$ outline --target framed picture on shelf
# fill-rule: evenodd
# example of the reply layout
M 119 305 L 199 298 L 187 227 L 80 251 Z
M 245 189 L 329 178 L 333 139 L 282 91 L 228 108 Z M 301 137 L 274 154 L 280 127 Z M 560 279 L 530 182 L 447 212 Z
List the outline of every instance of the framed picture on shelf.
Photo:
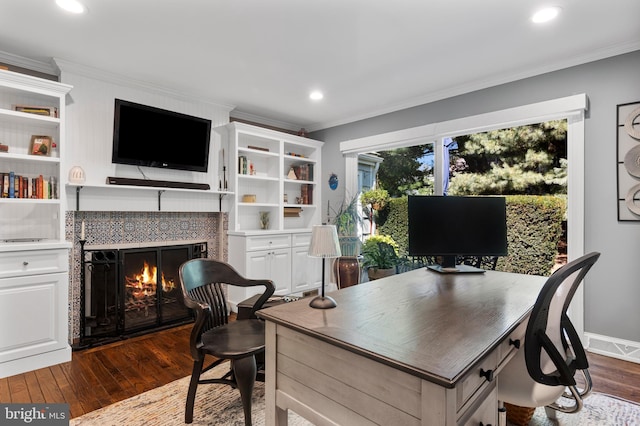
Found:
M 52 144 L 52 139 L 50 136 L 36 135 L 32 135 L 31 140 L 29 154 L 33 155 L 46 156 L 50 156 Z

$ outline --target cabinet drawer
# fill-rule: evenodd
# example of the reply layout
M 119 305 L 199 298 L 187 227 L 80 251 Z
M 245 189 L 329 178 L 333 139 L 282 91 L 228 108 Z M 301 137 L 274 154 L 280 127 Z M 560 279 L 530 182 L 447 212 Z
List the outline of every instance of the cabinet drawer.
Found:
M 53 273 L 68 271 L 68 251 L 64 249 L 62 250 L 31 250 L 0 253 L 0 278 Z
M 249 251 L 264 250 L 280 248 L 286 248 L 290 247 L 291 239 L 289 233 L 284 235 L 253 236 L 246 238 L 246 250 Z
M 293 234 L 292 237 L 292 247 L 303 246 L 309 246 L 311 241 L 311 233 L 303 233 L 299 234 Z
M 469 403 L 470 399 L 483 385 L 489 383 L 486 377 L 481 375 L 481 371 L 485 372 L 489 371 L 495 376 L 497 361 L 498 350 L 496 349 L 483 359 L 481 363 L 468 373 L 467 375 L 460 383 L 457 387 L 456 407 L 458 411 L 465 405 Z M 492 381 L 497 380 L 494 377 Z
M 524 339 L 527 325 L 528 321 L 524 321 L 519 324 L 513 332 L 502 342 L 498 348 L 498 365 L 501 365 L 511 354 L 518 350 L 517 346 L 519 345 L 520 350 L 524 350 Z
M 485 396 L 481 396 L 478 400 L 475 406 L 471 407 L 467 415 L 463 417 L 464 420 L 460 421 L 458 425 L 468 426 L 489 425 L 498 425 L 498 410 L 497 387 L 493 383 L 493 387 L 489 393 L 483 392 Z

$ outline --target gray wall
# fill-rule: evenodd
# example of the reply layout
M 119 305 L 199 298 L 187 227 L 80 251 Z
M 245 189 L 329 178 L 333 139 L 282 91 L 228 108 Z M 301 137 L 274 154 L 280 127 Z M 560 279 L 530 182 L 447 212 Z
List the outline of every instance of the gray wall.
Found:
M 616 133 L 616 105 L 640 101 L 640 50 L 631 53 L 474 92 L 349 124 L 315 132 L 310 137 L 327 142 L 323 149 L 324 174 L 335 172 L 344 183 L 344 162 L 339 151 L 339 142 L 351 139 L 403 129 L 582 93 L 587 93 L 590 103 L 585 130 L 585 252 L 598 251 L 603 253 L 585 281 L 585 331 L 640 343 L 640 222 L 617 222 Z M 341 201 L 344 188 L 342 184 L 336 192 L 323 185 L 323 198 L 330 201 L 332 207 Z

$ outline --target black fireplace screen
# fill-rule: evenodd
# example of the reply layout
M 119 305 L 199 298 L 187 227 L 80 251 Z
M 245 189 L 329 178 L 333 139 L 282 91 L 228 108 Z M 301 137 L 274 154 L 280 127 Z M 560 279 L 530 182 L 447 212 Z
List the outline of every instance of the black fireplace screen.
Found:
M 80 346 L 84 346 L 140 332 L 148 331 L 174 324 L 191 321 L 191 313 L 179 302 L 179 266 L 189 259 L 206 256 L 206 242 L 176 246 L 111 250 L 83 250 L 83 295 L 81 321 L 85 324 L 81 326 Z

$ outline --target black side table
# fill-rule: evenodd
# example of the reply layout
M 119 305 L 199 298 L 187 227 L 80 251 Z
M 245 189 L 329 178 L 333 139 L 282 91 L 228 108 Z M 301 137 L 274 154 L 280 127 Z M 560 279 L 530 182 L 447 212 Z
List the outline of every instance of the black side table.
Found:
M 251 310 L 256 302 L 260 296 L 260 294 L 257 294 L 237 304 L 237 320 L 257 318 L 255 315 L 251 316 Z M 298 300 L 301 298 L 297 296 L 272 296 L 264 303 L 261 309 L 270 308 L 268 307 L 276 306 L 280 304 Z

